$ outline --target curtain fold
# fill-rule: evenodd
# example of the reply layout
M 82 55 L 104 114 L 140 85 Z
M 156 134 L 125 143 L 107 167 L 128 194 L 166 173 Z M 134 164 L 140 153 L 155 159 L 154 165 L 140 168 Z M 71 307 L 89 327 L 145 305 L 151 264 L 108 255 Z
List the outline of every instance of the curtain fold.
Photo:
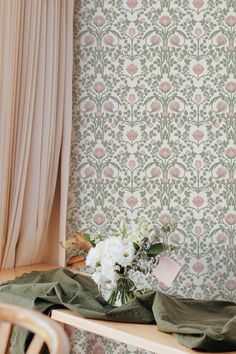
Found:
M 72 91 L 73 35 L 72 31 L 73 21 L 73 0 L 14 0 L 10 1 L 0 0 L 0 48 L 1 52 L 0 67 L 0 104 L 0 129 L 1 138 L 0 153 L 1 168 L 0 173 L 0 189 L 1 193 L 0 210 L 0 261 L 3 268 L 36 263 L 44 261 L 64 264 L 64 250 L 60 250 L 59 241 L 65 241 L 65 231 L 70 149 L 70 143 L 72 112 Z

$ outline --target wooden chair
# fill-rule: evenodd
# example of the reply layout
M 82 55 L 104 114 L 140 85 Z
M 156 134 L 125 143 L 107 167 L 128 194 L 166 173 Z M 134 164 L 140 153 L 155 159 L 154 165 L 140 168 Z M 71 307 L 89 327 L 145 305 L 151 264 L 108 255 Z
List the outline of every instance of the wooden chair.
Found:
M 33 338 L 27 350 L 26 354 L 37 354 L 41 353 L 42 348 L 45 343 L 48 347 L 50 354 L 69 354 L 69 341 L 62 327 L 57 323 L 45 315 L 38 312 L 11 305 L 0 303 L 0 354 L 7 354 L 9 351 L 10 338 L 13 326 L 13 325 L 17 325 L 28 330 L 34 334 Z

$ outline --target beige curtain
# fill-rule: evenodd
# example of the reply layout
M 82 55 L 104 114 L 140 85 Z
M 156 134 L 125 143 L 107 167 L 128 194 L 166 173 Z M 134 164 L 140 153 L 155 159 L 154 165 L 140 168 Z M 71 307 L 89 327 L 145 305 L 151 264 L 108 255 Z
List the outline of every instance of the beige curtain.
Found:
M 3 268 L 36 263 L 45 261 L 63 264 L 64 260 L 64 252 L 59 245 L 59 241 L 65 241 L 66 215 L 72 114 L 73 13 L 73 0 L 0 0 L 0 263 Z

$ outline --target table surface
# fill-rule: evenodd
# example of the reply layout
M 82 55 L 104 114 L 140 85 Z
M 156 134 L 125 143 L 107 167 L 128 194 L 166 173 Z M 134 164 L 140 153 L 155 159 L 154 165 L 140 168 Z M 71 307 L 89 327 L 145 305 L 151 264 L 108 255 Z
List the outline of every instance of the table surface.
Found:
M 135 324 L 114 322 L 97 320 L 92 320 L 84 318 L 77 313 L 75 313 L 70 310 L 61 309 L 52 311 L 52 318 L 58 321 L 75 327 L 87 331 L 115 340 L 144 349 L 145 350 L 160 354 L 177 354 L 192 353 L 199 354 L 204 352 L 194 351 L 189 349 L 179 344 L 173 335 L 159 332 L 156 325 Z M 33 271 L 44 271 L 55 268 L 58 266 L 47 264 L 37 264 L 32 266 L 19 267 L 12 269 L 0 270 L 0 282 L 11 280 L 20 275 L 26 273 Z M 226 352 L 229 354 L 235 354 L 236 352 Z

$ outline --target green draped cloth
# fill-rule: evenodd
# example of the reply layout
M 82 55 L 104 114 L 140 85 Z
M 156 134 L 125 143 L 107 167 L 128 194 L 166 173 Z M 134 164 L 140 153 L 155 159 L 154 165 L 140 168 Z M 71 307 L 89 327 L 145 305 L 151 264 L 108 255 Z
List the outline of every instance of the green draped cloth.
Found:
M 58 268 L 44 272 L 34 272 L 20 276 L 14 280 L 0 285 L 0 302 L 12 304 L 39 311 L 49 315 L 52 309 L 65 307 L 79 313 L 85 317 L 89 318 L 114 321 L 136 323 L 157 323 L 159 331 L 175 333 L 179 341 L 187 347 L 204 351 L 213 352 L 231 351 L 236 350 L 236 303 L 224 301 L 202 301 L 190 299 L 183 299 L 153 291 L 137 297 L 128 303 L 120 307 L 114 307 L 106 303 L 100 295 L 96 285 L 92 279 L 79 274 L 75 274 L 64 268 Z M 27 344 L 28 332 L 21 329 L 16 329 L 12 337 L 11 350 L 12 354 L 24 354 Z

